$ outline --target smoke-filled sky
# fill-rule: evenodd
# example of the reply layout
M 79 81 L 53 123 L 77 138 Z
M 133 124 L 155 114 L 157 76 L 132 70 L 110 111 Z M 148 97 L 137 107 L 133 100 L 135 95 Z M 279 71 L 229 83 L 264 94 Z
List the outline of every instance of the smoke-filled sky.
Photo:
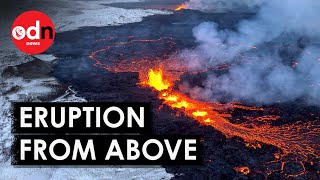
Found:
M 214 22 L 204 22 L 194 28 L 193 33 L 199 46 L 193 49 L 185 49 L 179 56 L 188 61 L 191 68 L 200 68 L 238 61 L 242 61 L 242 65 L 237 65 L 231 66 L 230 71 L 223 75 L 209 75 L 202 87 L 191 87 L 185 81 L 179 88 L 197 98 L 211 100 L 227 99 L 231 101 L 238 100 L 262 104 L 267 104 L 279 102 L 291 101 L 301 98 L 305 99 L 307 103 L 320 105 L 320 23 L 319 19 L 320 15 L 320 1 L 310 0 L 246 0 L 241 3 L 247 3 L 247 7 L 256 7 L 257 13 L 255 17 L 246 20 L 242 20 L 237 26 L 237 30 L 219 29 L 218 25 Z M 189 7 L 201 9 L 209 7 L 204 0 L 190 0 L 189 4 L 196 4 Z M 227 9 L 232 11 L 233 7 L 239 8 L 232 3 L 228 5 Z M 213 5 L 217 1 L 210 1 Z M 225 2 L 227 5 L 226 0 L 219 3 Z M 211 11 L 215 11 L 213 7 Z
M 206 11 L 213 11 L 217 12 L 226 11 L 240 11 L 244 12 L 253 11 L 257 9 L 265 0 L 189 0 L 189 1 L 185 3 L 187 4 L 189 9 L 192 9 Z

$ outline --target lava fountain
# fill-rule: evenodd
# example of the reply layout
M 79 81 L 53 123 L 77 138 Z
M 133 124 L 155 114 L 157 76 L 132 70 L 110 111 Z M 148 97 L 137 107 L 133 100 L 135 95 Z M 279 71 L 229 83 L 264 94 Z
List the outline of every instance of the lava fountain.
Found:
M 186 4 L 182 4 L 180 5 L 174 9 L 176 10 L 174 11 L 179 11 L 187 8 L 187 5 Z

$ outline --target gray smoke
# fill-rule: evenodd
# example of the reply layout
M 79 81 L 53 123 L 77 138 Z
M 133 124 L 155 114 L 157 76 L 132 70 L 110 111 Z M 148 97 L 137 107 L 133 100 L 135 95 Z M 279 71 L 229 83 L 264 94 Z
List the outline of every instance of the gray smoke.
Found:
M 222 12 L 229 11 L 246 11 L 244 12 L 252 11 L 256 11 L 259 6 L 266 0 L 190 0 L 184 4 L 188 5 L 188 9 L 190 9 L 204 11 Z
M 197 98 L 208 100 L 217 100 L 221 99 L 236 100 L 244 100 L 250 102 L 267 104 L 278 102 L 292 101 L 303 97 L 308 103 L 320 105 L 320 47 L 318 43 L 320 39 L 320 22 L 318 18 L 320 17 L 320 1 L 310 0 L 270 0 L 260 4 L 259 10 L 254 18 L 248 20 L 244 20 L 239 23 L 236 31 L 225 29 L 220 29 L 216 23 L 212 22 L 205 22 L 194 28 L 193 33 L 196 40 L 199 44 L 196 48 L 184 50 L 179 56 L 184 60 L 186 60 L 191 68 L 201 68 L 214 67 L 218 65 L 226 63 L 235 64 L 235 62 L 243 62 L 239 65 L 232 65 L 228 73 L 221 75 L 209 75 L 206 81 L 200 87 L 192 87 L 186 82 L 180 85 L 181 90 Z

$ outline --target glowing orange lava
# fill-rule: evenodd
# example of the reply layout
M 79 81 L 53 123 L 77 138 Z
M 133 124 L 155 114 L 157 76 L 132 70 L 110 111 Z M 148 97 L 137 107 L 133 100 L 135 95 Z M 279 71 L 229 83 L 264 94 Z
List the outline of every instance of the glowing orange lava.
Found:
M 193 112 L 192 114 L 196 117 L 203 117 L 207 115 L 208 113 L 204 111 L 198 111 L 200 110 Z
M 171 86 L 176 79 L 176 77 L 170 80 L 170 74 L 167 70 L 167 79 L 159 77 L 163 74 L 163 70 L 159 70 L 155 71 L 150 68 L 147 79 L 149 83 L 146 85 L 161 92 L 158 98 L 164 101 L 163 103 L 173 108 L 179 109 L 184 112 L 184 114 L 195 119 L 199 122 L 203 124 L 212 126 L 229 137 L 236 136 L 240 137 L 249 142 L 261 142 L 279 147 L 286 153 L 293 153 L 298 152 L 305 155 L 309 154 L 317 154 L 318 145 L 314 144 L 310 144 L 310 139 L 304 139 L 305 136 L 297 135 L 294 129 L 288 131 L 289 126 L 284 125 L 279 127 L 271 127 L 270 125 L 266 125 L 258 127 L 248 128 L 239 124 L 232 124 L 226 119 L 226 115 L 219 113 L 219 103 L 211 103 L 195 100 L 178 91 L 174 90 Z M 250 107 L 238 105 L 237 103 L 233 103 L 232 106 L 246 110 L 252 110 L 259 111 L 263 110 L 262 108 Z M 315 136 L 319 134 L 319 130 L 304 135 Z M 259 143 L 256 148 L 262 147 Z
M 209 118 L 208 118 L 203 121 L 206 123 L 211 123 L 213 121 Z
M 173 95 L 168 96 L 164 95 L 163 96 L 165 100 L 171 102 L 169 101 L 176 102 L 178 101 L 178 97 Z
M 187 5 L 186 4 L 182 4 L 180 5 L 177 7 L 176 7 L 175 11 L 179 11 L 187 8 Z
M 155 70 L 155 71 L 151 69 L 148 73 L 148 78 L 149 76 L 147 84 L 152 87 L 159 91 L 161 91 L 169 88 L 171 84 L 167 81 L 163 80 L 163 76 L 162 69 Z
M 250 173 L 250 169 L 247 167 L 238 167 L 234 168 L 235 171 L 243 174 L 246 175 Z

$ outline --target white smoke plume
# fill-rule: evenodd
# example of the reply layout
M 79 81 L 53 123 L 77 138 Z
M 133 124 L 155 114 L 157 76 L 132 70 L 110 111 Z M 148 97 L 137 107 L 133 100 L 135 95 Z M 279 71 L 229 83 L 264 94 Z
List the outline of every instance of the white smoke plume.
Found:
M 240 65 L 231 66 L 228 73 L 221 75 L 209 75 L 205 83 L 200 87 L 191 87 L 185 82 L 179 88 L 197 98 L 215 100 L 219 99 L 238 100 L 244 100 L 250 102 L 266 104 L 278 102 L 292 101 L 301 98 L 305 99 L 308 103 L 320 105 L 320 23 L 319 19 L 320 15 L 320 1 L 310 0 L 269 0 L 261 4 L 255 17 L 248 20 L 244 20 L 239 23 L 236 31 L 225 29 L 221 30 L 215 22 L 205 22 L 194 28 L 193 33 L 196 39 L 199 44 L 196 48 L 184 50 L 179 56 L 188 62 L 191 68 L 204 68 L 226 63 L 233 63 L 241 61 Z M 285 44 L 287 48 L 282 48 Z
M 188 9 L 206 11 L 222 12 L 229 11 L 246 11 L 246 12 L 250 11 L 254 11 L 266 0 L 189 0 L 189 1 L 185 3 L 187 5 Z

